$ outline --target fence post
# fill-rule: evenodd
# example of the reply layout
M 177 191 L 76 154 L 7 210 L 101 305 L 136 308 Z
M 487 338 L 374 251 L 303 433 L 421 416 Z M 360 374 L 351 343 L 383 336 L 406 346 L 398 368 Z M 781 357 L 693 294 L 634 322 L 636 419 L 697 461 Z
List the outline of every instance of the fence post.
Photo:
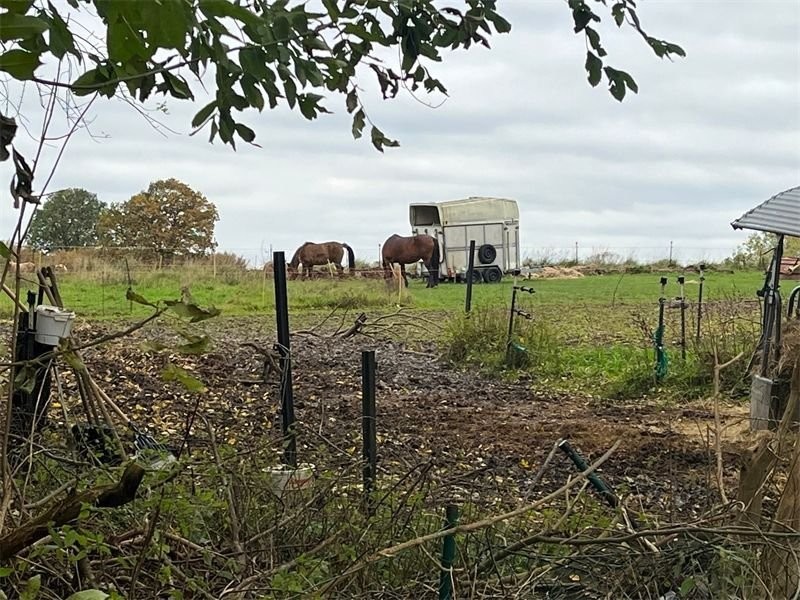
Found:
M 579 245 L 577 241 L 575 243 L 575 263 L 576 265 L 579 264 Z
M 456 548 L 455 536 L 452 533 L 444 537 L 441 563 L 442 569 L 440 575 L 439 600 L 452 600 L 453 594 L 453 589 L 452 567 L 455 560 Z M 445 515 L 445 529 L 451 529 L 457 526 L 459 515 L 459 511 L 456 505 L 450 504 L 446 506 Z
M 473 280 L 474 262 L 475 247 L 476 243 L 475 240 L 470 240 L 469 247 L 467 278 L 467 284 L 465 304 L 465 310 L 467 314 L 471 311 L 472 293 Z
M 670 240 L 669 251 L 669 259 L 668 266 L 672 267 L 673 261 L 673 242 L 674 241 Z
M 367 516 L 371 516 L 373 508 L 371 499 L 377 472 L 377 446 L 376 423 L 376 363 L 374 350 L 366 351 L 362 352 L 362 429 L 363 449 L 362 454 L 364 462 L 363 469 L 363 483 L 365 508 Z
M 285 256 L 284 252 L 274 252 L 274 280 L 278 346 L 278 350 L 281 356 L 281 397 L 282 431 L 284 442 L 284 464 L 294 467 L 297 467 L 296 442 L 294 427 L 295 417 L 294 412 L 289 323 Z

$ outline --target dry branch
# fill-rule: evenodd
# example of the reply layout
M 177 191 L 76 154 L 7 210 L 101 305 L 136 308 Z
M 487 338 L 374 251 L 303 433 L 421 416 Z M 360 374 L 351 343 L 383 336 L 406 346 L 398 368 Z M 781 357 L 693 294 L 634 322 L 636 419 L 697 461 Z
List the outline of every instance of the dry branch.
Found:
M 94 487 L 78 494 L 72 493 L 63 500 L 55 503 L 43 513 L 0 538 L 0 561 L 7 561 L 21 551 L 49 534 L 51 527 L 59 527 L 77 520 L 84 505 L 90 505 L 101 508 L 114 508 L 132 502 L 145 473 L 144 468 L 133 462 L 128 464 L 120 479 L 116 484 Z
M 350 577 L 372 564 L 381 560 L 392 557 L 399 553 L 407 550 L 450 535 L 456 535 L 481 530 L 522 515 L 537 509 L 563 494 L 582 481 L 607 461 L 620 445 L 622 440 L 617 440 L 611 448 L 589 467 L 555 491 L 532 503 L 526 504 L 511 511 L 496 515 L 477 521 L 442 530 L 415 538 L 378 551 L 364 558 L 325 585 L 319 592 L 322 597 L 332 592 L 343 579 Z

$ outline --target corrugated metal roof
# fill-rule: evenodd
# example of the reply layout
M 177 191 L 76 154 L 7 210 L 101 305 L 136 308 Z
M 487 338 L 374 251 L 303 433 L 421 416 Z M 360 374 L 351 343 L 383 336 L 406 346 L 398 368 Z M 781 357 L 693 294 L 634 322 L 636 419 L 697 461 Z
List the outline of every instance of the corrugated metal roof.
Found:
M 780 193 L 752 209 L 731 223 L 733 229 L 749 229 L 791 236 L 800 238 L 800 185 Z

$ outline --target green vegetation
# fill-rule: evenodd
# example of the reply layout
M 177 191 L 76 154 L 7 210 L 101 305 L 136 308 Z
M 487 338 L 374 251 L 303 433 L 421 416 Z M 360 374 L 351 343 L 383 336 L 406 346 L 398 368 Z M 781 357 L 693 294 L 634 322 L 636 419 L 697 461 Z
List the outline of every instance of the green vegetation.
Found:
M 238 268 L 218 269 L 216 279 L 212 275 L 211 266 L 207 264 L 200 268 L 180 268 L 133 272 L 131 276 L 134 289 L 147 298 L 178 298 L 182 286 L 189 286 L 198 303 L 215 306 L 228 316 L 240 316 L 274 312 L 274 294 L 272 280 L 259 271 L 244 271 Z M 289 281 L 290 308 L 294 312 L 323 311 L 343 304 L 350 308 L 390 309 L 398 304 L 415 309 L 453 313 L 463 310 L 465 285 L 443 284 L 432 290 L 425 289 L 424 283 L 413 280 L 410 287 L 399 295 L 396 287 L 390 291 L 382 280 L 321 278 L 310 281 Z M 565 308 L 579 321 L 582 317 L 579 307 L 591 306 L 603 316 L 602 330 L 616 327 L 607 318 L 636 307 L 656 307 L 659 291 L 658 274 L 594 275 L 578 279 L 546 279 L 524 282 L 537 290 L 535 295 L 521 299 L 523 303 L 534 310 L 553 308 L 561 314 Z M 125 298 L 127 277 L 123 270 L 100 270 L 87 273 L 67 273 L 60 276 L 60 289 L 66 303 L 85 317 L 102 318 L 146 315 L 146 308 L 133 306 L 132 310 Z M 762 274 L 755 272 L 731 273 L 711 273 L 707 275 L 704 296 L 707 300 L 754 299 L 763 282 Z M 501 284 L 474 286 L 473 305 L 477 307 L 506 307 L 510 301 L 512 281 L 508 279 Z M 689 301 L 697 297 L 697 278 L 689 273 L 686 288 Z M 677 295 L 676 274 L 669 276 L 668 295 Z M 11 303 L 5 298 L 0 305 L 1 314 L 11 315 Z
M 569 279 L 545 279 L 526 282 L 537 290 L 534 295 L 521 294 L 520 306 L 534 315 L 532 320 L 517 319 L 515 339 L 528 350 L 525 369 L 538 383 L 550 387 L 582 391 L 608 398 L 629 398 L 658 393 L 653 376 L 652 334 L 657 322 L 658 274 L 618 274 Z M 382 280 L 321 278 L 312 281 L 289 281 L 289 300 L 295 326 L 318 323 L 334 308 L 377 315 L 403 307 L 447 323 L 441 339 L 444 357 L 455 364 L 494 373 L 507 373 L 505 350 L 512 280 L 498 285 L 479 285 L 474 287 L 472 316 L 465 317 L 463 311 L 465 285 L 444 284 L 431 291 L 415 280 L 408 290 L 389 289 Z M 714 344 L 721 363 L 743 352 L 744 360 L 725 372 L 724 389 L 742 392 L 741 375 L 758 336 L 756 291 L 763 281 L 760 272 L 738 273 L 710 273 L 706 278 L 703 334 L 700 344 L 695 343 L 697 280 L 691 273 L 687 277 L 687 298 L 692 304 L 687 313 L 688 359 L 681 360 L 679 346 L 679 309 L 668 309 L 666 315 L 669 374 L 657 395 L 691 397 L 709 392 L 714 361 Z M 132 273 L 134 291 L 151 300 L 179 298 L 183 286 L 188 286 L 195 301 L 221 309 L 223 317 L 271 317 L 274 313 L 274 290 L 272 280 L 259 271 L 245 271 L 231 266 L 220 266 L 214 279 L 206 266 Z M 68 273 L 61 276 L 61 291 L 67 305 L 88 319 L 140 318 L 149 313 L 147 307 L 126 301 L 127 275 L 119 272 L 100 273 Z M 668 296 L 679 293 L 674 274 L 669 276 Z M 435 334 L 422 327 L 412 335 L 424 340 Z M 10 315 L 10 301 L 2 305 L 3 314 Z

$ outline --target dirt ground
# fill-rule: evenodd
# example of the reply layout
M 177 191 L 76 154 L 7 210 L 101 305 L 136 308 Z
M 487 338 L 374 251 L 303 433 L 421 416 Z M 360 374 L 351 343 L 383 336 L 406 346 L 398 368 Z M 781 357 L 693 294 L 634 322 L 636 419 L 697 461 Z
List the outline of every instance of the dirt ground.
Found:
M 710 507 L 718 498 L 714 481 L 713 409 L 703 404 L 660 407 L 651 402 L 624 406 L 593 398 L 540 389 L 534 381 L 509 382 L 453 369 L 434 360 L 432 344 L 414 345 L 356 337 L 340 340 L 299 334 L 292 339 L 292 364 L 297 418 L 300 422 L 298 447 L 299 461 L 317 462 L 323 446 L 330 456 L 359 456 L 361 445 L 361 350 L 375 349 L 378 366 L 377 423 L 381 469 L 398 474 L 423 461 L 431 461 L 446 495 L 513 504 L 523 497 L 535 496 L 561 485 L 576 469 L 559 453 L 535 490 L 530 484 L 555 442 L 564 437 L 588 460 L 598 457 L 621 437 L 623 445 L 602 469 L 603 476 L 635 506 L 662 520 L 685 519 Z M 192 357 L 147 353 L 141 346 L 147 340 L 170 338 L 167 332 L 158 328 L 137 332 L 132 338 L 85 352 L 86 363 L 112 397 L 133 420 L 176 446 L 181 443 L 192 408 L 199 402 L 199 412 L 213 424 L 217 439 L 242 451 L 269 446 L 276 460 L 280 446 L 280 404 L 276 377 L 260 383 L 262 360 L 254 349 L 241 345 L 248 340 L 268 349 L 275 342 L 271 320 L 240 319 L 204 323 L 215 342 L 206 355 Z M 738 454 L 747 444 L 745 407 L 724 408 L 726 482 L 730 489 L 735 485 Z M 198 394 L 188 393 L 176 383 L 165 383 L 159 373 L 169 358 L 203 381 L 208 390 Z M 198 418 L 188 438 L 190 447 L 201 447 L 208 438 Z M 83 340 L 114 330 L 115 326 L 81 326 L 77 332 Z M 71 420 L 82 420 L 75 397 L 67 400 Z

